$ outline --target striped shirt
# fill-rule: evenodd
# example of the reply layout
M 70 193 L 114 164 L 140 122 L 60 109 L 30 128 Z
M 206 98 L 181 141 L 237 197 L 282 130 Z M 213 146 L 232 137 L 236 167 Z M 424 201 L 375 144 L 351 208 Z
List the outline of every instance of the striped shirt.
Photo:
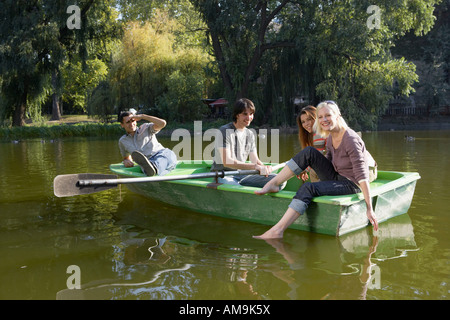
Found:
M 324 138 L 320 135 L 316 133 L 314 133 L 313 138 L 313 147 L 317 149 L 319 151 L 323 153 L 325 153 L 326 149 L 326 139 Z

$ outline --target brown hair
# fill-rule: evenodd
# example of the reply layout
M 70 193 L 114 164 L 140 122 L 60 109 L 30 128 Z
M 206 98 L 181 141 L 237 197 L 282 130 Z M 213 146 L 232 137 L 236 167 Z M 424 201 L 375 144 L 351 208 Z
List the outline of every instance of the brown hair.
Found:
M 237 121 L 237 115 L 238 115 L 243 112 L 248 108 L 252 113 L 255 113 L 255 107 L 252 101 L 246 98 L 241 98 L 235 102 L 232 118 L 234 123 L 235 122 Z
M 313 132 L 309 133 L 308 131 L 303 128 L 301 121 L 301 115 L 305 114 L 310 117 L 315 121 L 316 119 L 316 109 L 313 105 L 309 105 L 303 108 L 302 108 L 296 119 L 299 130 L 298 133 L 298 138 L 300 143 L 302 147 L 302 149 L 308 146 L 312 146 L 313 144 L 313 138 L 314 134 Z

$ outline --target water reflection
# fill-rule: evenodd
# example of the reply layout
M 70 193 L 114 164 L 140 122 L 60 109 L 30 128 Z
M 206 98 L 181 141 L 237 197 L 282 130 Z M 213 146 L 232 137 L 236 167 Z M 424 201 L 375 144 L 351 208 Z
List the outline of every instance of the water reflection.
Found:
M 163 212 L 168 216 L 160 218 L 158 223 L 159 209 L 134 211 L 131 202 L 139 206 L 139 196 L 127 195 L 119 206 L 128 207 L 128 213 L 115 217 L 116 225 L 122 226 L 121 240 L 113 245 L 114 251 L 112 266 L 114 277 L 110 279 L 98 278 L 82 285 L 82 290 L 60 290 L 57 295 L 59 299 L 228 299 L 232 296 L 238 299 L 352 299 L 366 299 L 370 290 L 383 290 L 383 261 L 405 258 L 410 251 L 417 250 L 411 220 L 408 215 L 402 215 L 380 225 L 379 235 L 373 236 L 370 227 L 338 238 L 301 232 L 291 232 L 282 240 L 273 240 L 263 244 L 259 241 L 249 240 L 247 230 L 234 221 L 222 227 L 210 225 L 218 222 L 213 218 L 188 212 L 180 213 L 176 208 L 166 207 Z M 217 243 L 211 242 L 211 233 L 235 229 L 231 238 L 224 232 L 218 239 Z M 204 233 L 198 232 L 199 228 L 177 228 L 176 224 L 208 226 L 209 231 Z M 166 222 L 173 227 L 165 226 Z
M 120 188 L 86 196 L 60 199 L 53 197 L 52 182 L 57 174 L 89 172 L 109 173 L 108 165 L 120 160 L 116 140 L 72 139 L 51 142 L 29 141 L 17 143 L 0 143 L 0 189 L 0 299 L 71 299 L 75 298 L 98 299 L 394 299 L 446 299 L 448 295 L 448 220 L 447 215 L 449 170 L 446 170 L 449 153 L 450 132 L 428 133 L 407 133 L 416 136 L 414 142 L 405 142 L 403 133 L 380 132 L 363 134 L 366 144 L 384 170 L 419 171 L 422 178 L 418 184 L 409 213 L 380 224 L 380 233 L 374 238 L 370 227 L 338 238 L 291 230 L 287 232 L 282 242 L 269 244 L 252 239 L 250 235 L 262 233 L 267 226 L 220 218 L 183 210 L 138 196 Z M 81 270 L 82 291 L 67 291 L 67 268 L 76 264 Z M 296 135 L 282 138 L 280 158 L 287 159 L 297 144 Z
M 154 263 L 163 264 L 167 262 L 171 257 L 163 250 L 162 246 L 166 243 L 167 237 L 166 237 L 159 239 L 160 238 L 152 239 L 133 239 L 126 244 L 127 245 L 125 250 L 124 263 L 127 264 L 145 264 Z
M 402 215 L 380 225 L 379 233 L 374 235 L 366 229 L 345 235 L 336 239 L 335 253 L 330 255 L 331 240 L 313 244 L 315 255 L 327 257 L 325 260 L 314 258 L 317 270 L 321 270 L 328 275 L 332 275 L 335 279 L 333 287 L 319 299 L 366 299 L 368 289 L 382 289 L 382 268 L 374 262 L 406 257 L 408 252 L 417 250 L 411 220 L 408 215 Z M 294 245 L 292 240 L 287 242 L 281 239 L 268 240 L 267 243 L 273 247 L 288 263 L 290 268 L 285 270 L 272 270 L 273 275 L 284 281 L 293 289 L 287 295 L 292 299 L 306 298 L 300 296 L 296 290 L 300 282 L 295 271 L 303 269 L 310 264 L 306 248 L 300 251 L 296 248 L 298 243 L 309 242 L 306 235 L 303 240 L 296 235 Z

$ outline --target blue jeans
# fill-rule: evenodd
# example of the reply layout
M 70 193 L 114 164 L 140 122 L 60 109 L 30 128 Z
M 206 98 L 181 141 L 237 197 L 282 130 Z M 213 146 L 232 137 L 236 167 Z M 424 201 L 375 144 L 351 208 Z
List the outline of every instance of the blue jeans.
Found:
M 276 176 L 276 174 L 270 174 L 268 177 L 260 175 L 244 175 L 226 176 L 223 178 L 218 178 L 218 182 L 227 184 L 247 186 L 261 188 L 268 182 Z
M 176 167 L 177 163 L 177 159 L 175 153 L 171 150 L 167 148 L 166 148 L 159 151 L 149 158 L 149 159 L 157 169 L 157 173 L 159 176 L 163 176 L 171 171 Z
M 297 212 L 303 214 L 314 197 L 325 195 L 342 195 L 353 194 L 361 192 L 360 188 L 352 181 L 336 172 L 332 163 L 320 152 L 313 147 L 307 147 L 293 157 L 286 165 L 297 175 L 304 171 L 308 166 L 315 170 L 320 180 L 319 182 L 306 182 L 300 187 L 289 206 Z

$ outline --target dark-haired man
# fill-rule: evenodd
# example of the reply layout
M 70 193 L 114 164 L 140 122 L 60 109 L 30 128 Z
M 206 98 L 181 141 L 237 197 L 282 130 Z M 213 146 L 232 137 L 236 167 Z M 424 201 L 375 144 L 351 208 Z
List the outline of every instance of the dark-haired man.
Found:
M 118 120 L 127 133 L 119 139 L 119 147 L 123 160 L 123 164 L 127 167 L 133 167 L 135 162 L 139 165 L 144 173 L 148 176 L 158 175 L 161 176 L 166 174 L 175 168 L 177 161 L 176 156 L 172 150 L 163 147 L 158 141 L 156 137 L 157 133 L 166 126 L 166 121 L 157 117 L 141 114 L 137 114 L 133 110 L 120 113 Z M 146 122 L 138 127 L 136 122 L 140 120 L 145 120 Z
M 251 123 L 254 117 L 255 107 L 252 101 L 243 97 L 235 102 L 234 108 L 232 117 L 233 121 L 219 128 L 221 134 L 216 137 L 214 153 L 214 160 L 211 171 L 228 170 L 258 170 L 261 175 L 245 175 L 228 176 L 218 179 L 219 183 L 237 184 L 245 186 L 262 187 L 276 175 L 272 173 L 272 167 L 264 165 L 259 159 L 256 146 L 256 141 L 254 133 L 247 128 Z

